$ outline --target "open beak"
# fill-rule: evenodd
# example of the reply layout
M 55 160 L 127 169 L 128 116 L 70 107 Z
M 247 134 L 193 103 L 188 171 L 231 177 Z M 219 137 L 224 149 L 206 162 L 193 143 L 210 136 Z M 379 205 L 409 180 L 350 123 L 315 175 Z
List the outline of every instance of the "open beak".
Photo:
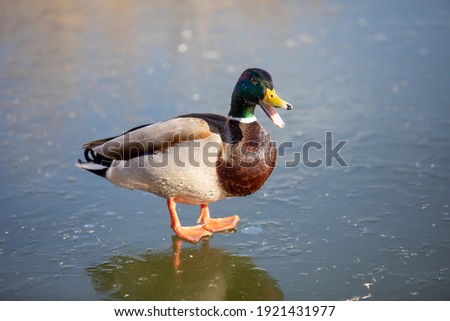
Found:
M 264 98 L 259 101 L 259 104 L 264 111 L 274 124 L 278 127 L 283 128 L 284 126 L 284 122 L 274 108 L 282 108 L 290 111 L 293 107 L 291 104 L 281 99 L 276 93 L 274 89 L 267 88 Z

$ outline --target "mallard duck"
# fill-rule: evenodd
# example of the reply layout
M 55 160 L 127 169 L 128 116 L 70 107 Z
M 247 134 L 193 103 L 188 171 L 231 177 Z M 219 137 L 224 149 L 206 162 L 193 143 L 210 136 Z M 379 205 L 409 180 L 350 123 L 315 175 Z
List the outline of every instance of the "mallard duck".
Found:
M 231 106 L 227 117 L 206 113 L 187 114 L 152 124 L 143 125 L 132 129 L 118 136 L 93 141 L 83 145 L 85 161 L 78 160 L 77 166 L 103 177 L 120 187 L 142 190 L 166 198 L 173 231 L 181 238 L 191 242 L 197 242 L 203 237 L 210 236 L 215 232 L 235 229 L 240 220 L 237 215 L 223 218 L 211 218 L 208 204 L 229 197 L 249 195 L 257 191 L 264 183 L 274 169 L 276 158 L 276 145 L 255 117 L 255 109 L 258 104 L 277 127 L 284 127 L 283 121 L 274 108 L 292 110 L 292 105 L 280 98 L 275 92 L 271 75 L 266 71 L 255 67 L 244 71 L 239 78 L 232 93 Z M 195 226 L 182 226 L 176 211 L 177 202 L 200 206 L 200 215 Z

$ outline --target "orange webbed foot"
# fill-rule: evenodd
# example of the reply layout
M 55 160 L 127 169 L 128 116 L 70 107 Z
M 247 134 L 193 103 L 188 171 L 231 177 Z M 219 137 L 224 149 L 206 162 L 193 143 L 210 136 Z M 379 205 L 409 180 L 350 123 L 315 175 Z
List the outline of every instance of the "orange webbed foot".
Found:
M 202 204 L 201 209 L 200 216 L 197 223 L 202 223 L 204 228 L 209 231 L 213 232 L 217 232 L 235 229 L 239 223 L 240 219 L 238 215 L 234 215 L 229 217 L 221 218 L 211 218 L 210 215 L 209 209 L 207 204 Z
M 167 205 L 169 210 L 171 221 L 171 226 L 174 232 L 181 238 L 190 242 L 194 242 L 195 243 L 199 241 L 204 237 L 211 236 L 212 232 L 204 228 L 203 225 L 187 226 L 181 226 L 176 210 L 176 202 L 172 199 L 167 199 Z
M 190 242 L 198 243 L 196 242 L 198 242 L 204 237 L 212 236 L 212 233 L 201 225 L 197 225 L 193 226 L 178 226 L 172 227 L 172 228 L 177 235 L 181 238 Z

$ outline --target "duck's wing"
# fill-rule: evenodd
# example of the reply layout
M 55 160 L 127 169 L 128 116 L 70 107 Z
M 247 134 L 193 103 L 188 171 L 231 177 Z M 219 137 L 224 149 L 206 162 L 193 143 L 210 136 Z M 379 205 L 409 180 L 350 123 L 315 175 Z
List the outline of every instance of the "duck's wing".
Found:
M 119 136 L 91 141 L 83 145 L 85 152 L 86 162 L 79 162 L 79 164 L 88 163 L 92 163 L 104 165 L 115 160 L 127 160 L 136 157 L 161 151 L 182 142 L 205 139 L 214 134 L 222 135 L 222 131 L 226 120 L 226 118 L 222 116 L 211 114 L 190 114 L 173 118 L 165 121 L 147 125 L 140 126 L 126 132 Z

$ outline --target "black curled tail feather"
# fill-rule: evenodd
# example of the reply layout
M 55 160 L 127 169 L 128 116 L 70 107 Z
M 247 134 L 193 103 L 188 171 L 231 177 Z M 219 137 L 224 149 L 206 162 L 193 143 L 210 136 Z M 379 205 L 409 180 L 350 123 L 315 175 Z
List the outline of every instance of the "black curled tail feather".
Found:
M 77 166 L 93 173 L 102 177 L 106 177 L 106 173 L 108 169 L 111 165 L 113 160 L 106 157 L 100 154 L 89 148 L 86 148 L 84 152 L 85 162 L 78 158 Z
M 100 154 L 89 148 L 87 148 L 86 150 L 85 148 L 84 154 L 86 161 L 86 162 L 90 162 L 106 167 L 110 167 L 112 163 L 112 159 L 106 157 Z
M 94 148 L 99 146 L 107 142 L 120 136 L 119 134 L 118 136 L 95 140 L 87 143 L 83 145 L 85 161 L 78 159 L 78 162 L 76 164 L 77 167 L 82 168 L 100 176 L 105 177 L 108 170 L 111 167 L 114 160 L 113 158 L 109 158 L 101 154 L 94 151 Z M 123 135 L 127 134 L 131 132 L 150 125 L 152 124 L 146 124 L 134 128 L 122 134 Z

